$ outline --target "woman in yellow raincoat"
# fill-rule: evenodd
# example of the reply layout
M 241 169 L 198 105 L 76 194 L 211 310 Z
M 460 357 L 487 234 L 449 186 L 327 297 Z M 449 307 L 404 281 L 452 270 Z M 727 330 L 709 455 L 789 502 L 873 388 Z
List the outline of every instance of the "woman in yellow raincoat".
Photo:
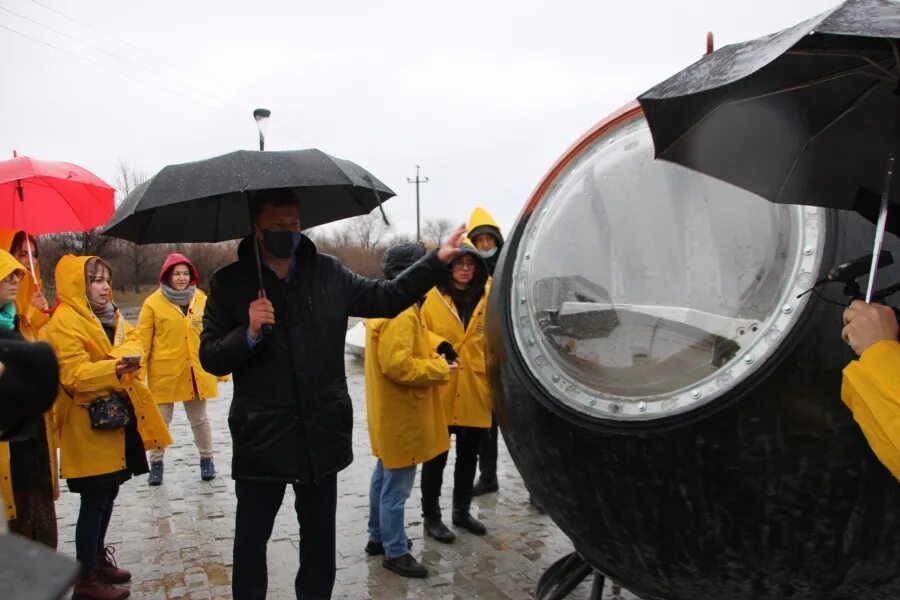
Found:
M 884 305 L 855 301 L 844 313 L 843 339 L 860 355 L 860 360 L 851 362 L 843 371 L 842 399 L 851 411 L 875 454 L 896 478 L 900 480 L 900 376 L 900 346 L 897 319 L 893 309 Z
M 40 338 L 40 331 L 49 322 L 51 313 L 48 303 L 41 290 L 42 282 L 37 243 L 34 237 L 21 230 L 0 229 L 0 249 L 6 250 L 26 268 L 26 276 L 21 280 L 16 303 L 16 308 L 19 319 L 19 330 L 27 340 L 34 341 Z
M 429 350 L 418 304 L 414 304 L 393 319 L 367 319 L 366 327 L 365 383 L 369 433 L 373 455 L 378 458 L 371 478 L 367 554 L 384 555 L 383 566 L 405 577 L 426 577 L 428 570 L 410 554 L 404 524 L 405 504 L 413 487 L 417 465 L 449 451 L 449 438 L 443 406 L 434 386 L 447 381 L 452 367 L 445 358 Z M 417 243 L 402 243 L 389 248 L 381 262 L 386 279 L 393 279 L 425 255 L 425 247 Z
M 208 481 L 215 477 L 211 431 L 206 409 L 206 401 L 218 395 L 217 378 L 202 369 L 199 359 L 199 350 L 206 295 L 196 287 L 199 280 L 198 271 L 191 261 L 183 255 L 175 253 L 168 256 L 161 268 L 159 278 L 160 288 L 146 299 L 141 311 L 137 327 L 143 348 L 149 388 L 167 425 L 171 423 L 176 401 L 183 404 L 200 458 L 201 480 Z M 164 472 L 164 451 L 160 449 L 149 452 L 150 466 L 149 485 L 161 485 Z
M 110 547 L 105 547 L 105 537 L 119 487 L 132 476 L 148 472 L 145 451 L 164 447 L 172 443 L 167 428 L 139 372 L 143 351 L 135 329 L 122 318 L 112 300 L 110 267 L 100 258 L 65 255 L 56 265 L 55 276 L 59 305 L 46 331 L 46 337 L 54 348 L 60 365 L 61 392 L 56 404 L 56 416 L 59 424 L 60 470 L 71 492 L 80 494 L 81 502 L 75 533 L 76 553 L 84 571 L 74 590 L 73 598 L 119 600 L 129 596 L 128 590 L 111 585 L 128 581 L 132 574 L 116 566 Z M 130 423 L 116 428 L 102 430 L 89 409 L 116 401 L 125 405 Z
M 452 262 L 447 280 L 434 288 L 428 294 L 421 310 L 425 328 L 444 341 L 437 350 L 452 360 L 458 356 L 460 366 L 451 373 L 449 381 L 439 389 L 450 433 L 456 435 L 456 462 L 454 473 L 452 524 L 479 535 L 484 535 L 487 528 L 470 514 L 478 448 L 491 427 L 492 405 L 485 365 L 485 313 L 489 287 L 489 278 L 484 260 L 469 243 L 462 243 L 460 252 Z M 447 454 L 443 453 L 423 465 L 421 481 L 424 524 L 426 534 L 445 543 L 453 542 L 456 536 L 442 523 L 439 500 Z
M 57 526 L 54 502 L 58 494 L 58 481 L 56 465 L 55 425 L 50 410 L 43 416 L 27 420 L 11 437 L 10 441 L 0 443 L 0 488 L 5 499 L 5 511 L 10 531 L 40 542 L 54 549 L 57 545 Z M 24 266 L 6 251 L 0 249 L 0 335 L 6 338 L 34 341 L 29 335 L 30 331 L 18 310 L 22 287 L 29 277 Z
M 486 263 L 489 275 L 493 277 L 494 273 L 504 241 L 499 225 L 483 207 L 476 207 L 471 214 L 468 225 L 468 236 L 474 246 Z M 478 461 L 480 475 L 473 488 L 473 495 L 478 496 L 483 494 L 496 492 L 500 489 L 497 476 L 498 442 L 499 433 L 496 419 L 492 419 L 491 429 L 479 448 Z

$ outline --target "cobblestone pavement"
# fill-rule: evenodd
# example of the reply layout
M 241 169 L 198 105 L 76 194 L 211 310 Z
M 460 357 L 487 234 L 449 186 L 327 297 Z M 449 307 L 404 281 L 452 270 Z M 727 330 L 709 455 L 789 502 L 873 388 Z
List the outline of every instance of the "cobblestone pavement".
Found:
M 418 481 L 407 506 L 407 531 L 414 543 L 412 553 L 429 568 L 431 575 L 425 580 L 406 580 L 382 568 L 380 558 L 369 557 L 362 551 L 367 540 L 368 484 L 373 464 L 367 435 L 362 362 L 347 356 L 348 381 L 355 408 L 354 463 L 338 476 L 337 574 L 334 598 L 359 599 L 484 599 L 513 600 L 531 598 L 536 583 L 544 569 L 573 549 L 569 541 L 549 518 L 534 510 L 521 480 L 501 440 L 499 465 L 500 493 L 475 498 L 472 512 L 488 526 L 488 535 L 480 537 L 461 532 L 452 546 L 423 539 Z M 232 390 L 230 383 L 220 386 L 221 398 L 208 403 L 220 476 L 210 483 L 199 480 L 199 462 L 184 411 L 177 406 L 171 430 L 176 444 L 167 450 L 164 485 L 151 489 L 144 475 L 126 483 L 120 491 L 106 542 L 115 546 L 118 564 L 133 571 L 132 598 L 144 600 L 231 598 L 230 583 L 235 504 L 233 481 L 229 477 L 231 453 L 226 419 Z M 269 546 L 269 599 L 294 599 L 293 580 L 297 569 L 299 534 L 293 507 L 293 493 L 288 489 Z M 79 496 L 67 493 L 65 483 L 58 505 L 61 552 L 74 556 L 74 532 Z M 638 600 L 607 582 L 603 599 Z M 448 517 L 452 477 L 446 482 L 441 501 Z M 569 598 L 588 599 L 590 589 L 585 583 Z M 452 449 L 448 469 L 455 459 Z

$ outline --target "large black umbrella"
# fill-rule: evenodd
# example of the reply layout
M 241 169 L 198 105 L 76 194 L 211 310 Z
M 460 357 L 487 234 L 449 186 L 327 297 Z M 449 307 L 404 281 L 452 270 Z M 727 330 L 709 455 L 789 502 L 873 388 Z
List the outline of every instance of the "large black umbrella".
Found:
M 639 99 L 649 124 L 658 157 L 687 166 L 753 192 L 773 202 L 856 210 L 874 220 L 881 216 L 874 255 L 876 260 L 889 199 L 900 205 L 900 182 L 891 179 L 894 158 L 900 151 L 900 97 L 897 90 L 900 71 L 900 3 L 892 0 L 850 0 L 830 11 L 775 34 L 720 49 L 643 94 Z M 900 233 L 900 220 L 893 214 L 887 229 Z
M 366 214 L 379 207 L 382 201 L 394 196 L 394 192 L 364 169 L 352 162 L 333 157 L 315 149 L 294 151 L 238 151 L 205 160 L 167 166 L 151 179 L 137 187 L 123 201 L 102 233 L 138 243 L 217 242 L 244 237 L 251 232 L 248 209 L 248 197 L 254 192 L 278 188 L 290 188 L 299 200 L 302 227 L 308 228 L 350 217 Z

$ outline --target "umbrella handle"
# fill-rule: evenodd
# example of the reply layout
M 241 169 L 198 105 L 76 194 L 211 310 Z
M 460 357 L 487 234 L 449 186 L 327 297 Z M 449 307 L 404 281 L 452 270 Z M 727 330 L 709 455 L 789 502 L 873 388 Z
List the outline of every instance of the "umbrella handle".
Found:
M 260 298 L 266 298 L 266 291 L 264 285 L 259 242 L 254 230 L 254 225 L 250 208 L 249 197 L 248 193 L 248 215 L 250 222 L 251 235 L 254 251 L 255 264 L 258 280 Z M 273 328 L 271 324 L 264 324 L 261 328 L 261 335 L 264 336 L 272 332 Z
M 884 188 L 882 194 L 879 215 L 876 227 L 874 244 L 873 245 L 873 256 L 869 276 L 865 301 L 869 303 L 871 302 L 881 249 L 883 242 L 887 216 L 890 193 L 890 188 L 893 172 L 895 160 L 893 153 L 890 153 L 888 158 Z

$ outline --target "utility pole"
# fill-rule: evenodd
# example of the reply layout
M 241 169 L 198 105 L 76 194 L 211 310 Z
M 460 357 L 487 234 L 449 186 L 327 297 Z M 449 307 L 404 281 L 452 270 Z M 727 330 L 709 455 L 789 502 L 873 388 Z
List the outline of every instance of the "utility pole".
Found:
M 263 108 L 258 108 L 253 111 L 253 115 L 257 125 L 259 134 L 259 150 L 264 152 L 266 125 L 267 127 L 268 119 L 271 114 L 270 110 Z
M 415 164 L 416 170 L 416 175 L 415 179 L 407 178 L 408 183 L 414 183 L 416 187 L 416 241 L 421 241 L 420 228 L 420 193 L 419 189 L 420 185 L 429 181 L 428 176 L 423 179 L 419 177 L 420 166 Z

